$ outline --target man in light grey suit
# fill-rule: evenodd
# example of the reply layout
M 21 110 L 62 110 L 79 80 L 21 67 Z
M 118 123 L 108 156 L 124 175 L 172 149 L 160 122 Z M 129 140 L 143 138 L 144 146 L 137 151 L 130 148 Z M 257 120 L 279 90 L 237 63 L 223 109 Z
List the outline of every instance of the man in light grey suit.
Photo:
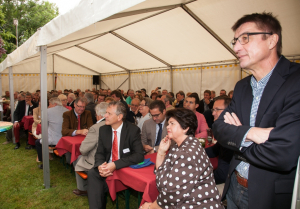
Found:
M 82 155 L 79 156 L 75 162 L 74 160 L 75 171 L 82 171 L 86 172 L 92 168 L 94 167 L 95 158 L 95 154 L 98 146 L 99 130 L 101 126 L 105 125 L 105 120 L 104 116 L 106 112 L 107 106 L 108 108 L 108 103 L 104 102 L 99 103 L 101 104 L 96 105 L 95 109 L 97 122 L 95 125 L 91 126 L 86 137 L 85 138 L 82 142 L 80 147 L 80 151 Z M 74 174 L 76 175 L 77 189 L 73 190 L 73 193 L 79 196 L 87 195 L 87 180 L 84 179 L 79 176 L 77 172 Z
M 49 146 L 55 146 L 58 142 L 59 140 L 62 136 L 61 132 L 62 128 L 63 118 L 62 116 L 64 112 L 68 111 L 68 109 L 62 106 L 61 100 L 56 97 L 54 97 L 49 100 L 49 106 L 47 110 L 48 120 L 48 142 Z M 39 162 L 40 161 L 42 161 L 42 139 L 40 140 L 36 140 L 35 145 L 36 143 L 36 148 L 38 155 Z M 38 168 L 43 168 L 42 164 L 38 166 L 40 167 Z
M 167 134 L 167 128 L 166 130 L 167 125 L 166 118 L 165 120 L 166 108 L 165 103 L 159 100 L 156 100 L 151 103 L 149 107 L 152 118 L 145 121 L 142 128 L 141 138 L 144 150 L 146 154 L 150 154 L 155 152 L 158 148 L 160 142 Z

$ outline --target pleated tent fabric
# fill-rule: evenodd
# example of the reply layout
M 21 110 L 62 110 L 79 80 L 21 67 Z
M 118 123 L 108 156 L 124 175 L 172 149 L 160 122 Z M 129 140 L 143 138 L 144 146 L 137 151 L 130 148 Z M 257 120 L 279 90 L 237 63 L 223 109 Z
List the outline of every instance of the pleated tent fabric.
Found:
M 2 91 L 7 89 L 5 78 L 8 71 L 8 67 L 12 67 L 15 79 L 22 79 L 29 74 L 40 74 L 40 46 L 47 46 L 47 73 L 51 75 L 48 80 L 48 89 L 79 88 L 93 88 L 92 79 L 82 82 L 82 86 L 75 82 L 82 78 L 89 78 L 93 75 L 101 75 L 101 87 L 114 89 L 121 88 L 125 91 L 130 88 L 137 90 L 143 88 L 151 90 L 159 86 L 170 91 L 176 92 L 182 90 L 186 92 L 195 91 L 202 95 L 203 91 L 207 89 L 218 91 L 223 88 L 229 91 L 234 88 L 235 83 L 249 74 L 239 68 L 237 60 L 229 44 L 233 37 L 233 33 L 230 29 L 237 19 L 246 14 L 257 12 L 271 12 L 278 17 L 282 25 L 283 31 L 283 55 L 294 61 L 300 61 L 300 46 L 297 35 L 300 31 L 300 14 L 298 10 L 300 6 L 300 0 L 249 0 L 245 1 L 235 0 L 220 1 L 216 0 L 126 0 L 82 0 L 79 5 L 65 14 L 57 17 L 38 30 L 31 38 L 7 57 L 0 65 L 0 71 L 2 75 Z M 26 84 L 22 85 L 23 90 L 34 91 L 35 86 Z M 15 90 L 22 90 L 14 84 Z M 57 82 L 56 87 L 54 80 L 56 76 Z M 73 76 L 60 76 L 69 74 Z

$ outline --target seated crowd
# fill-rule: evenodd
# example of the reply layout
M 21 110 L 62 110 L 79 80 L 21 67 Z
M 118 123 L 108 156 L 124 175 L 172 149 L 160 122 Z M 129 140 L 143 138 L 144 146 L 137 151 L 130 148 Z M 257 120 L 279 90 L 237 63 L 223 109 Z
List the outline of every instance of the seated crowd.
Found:
M 102 89 L 83 92 L 79 89 L 73 91 L 68 89 L 48 92 L 48 107 L 47 111 L 48 117 L 48 141 L 49 147 L 55 147 L 61 137 L 81 135 L 86 136 L 80 147 L 81 155 L 72 163 L 76 172 L 84 172 L 89 175 L 87 180 L 76 173 L 77 188 L 72 192 L 79 196 L 88 195 L 89 203 L 91 208 L 105 208 L 105 193 L 107 192 L 106 177 L 112 175 L 115 170 L 142 162 L 145 155 L 157 153 L 155 172 L 157 176 L 157 186 L 160 194 L 154 203 L 145 203 L 142 208 L 167 208 L 175 205 L 188 206 L 192 205 L 196 207 L 200 205 L 207 207 L 222 208 L 218 191 L 216 185 L 224 183 L 227 175 L 229 165 L 233 152 L 223 147 L 213 138 L 214 145 L 204 150 L 198 139 L 207 137 L 212 124 L 231 101 L 230 97 L 226 96 L 226 91 L 221 89 L 219 97 L 215 97 L 215 91 L 204 90 L 204 98 L 200 100 L 199 94 L 190 92 L 186 94 L 182 91 L 178 91 L 175 98 L 172 91 L 153 89 L 149 97 L 145 89 L 135 91 L 130 89 L 126 92 L 119 90 Z M 37 125 L 41 123 L 41 112 L 39 90 L 35 93 L 15 92 L 15 110 L 13 115 L 14 127 L 19 127 L 18 131 L 28 138 L 28 132 L 22 131 L 22 120 L 24 116 L 33 115 L 34 121 L 30 133 L 34 136 L 35 144 L 30 143 L 26 149 L 37 149 L 37 162 L 42 162 L 42 135 L 36 133 Z M 208 157 L 218 157 L 218 168 L 214 171 Z M 12 131 L 8 131 L 6 136 L 7 140 L 4 144 L 12 142 Z M 10 107 L 7 108 L 4 120 L 11 120 Z M 16 137 L 16 145 L 14 149 L 20 149 L 20 137 Z M 70 163 L 71 153 L 65 153 L 67 163 Z M 9 100 L 9 91 L 3 98 Z M 167 180 L 175 183 L 166 185 Z M 185 181 L 194 182 L 187 186 Z M 43 169 L 43 164 L 39 164 L 39 168 Z M 180 184 L 178 180 L 186 179 Z M 53 159 L 49 152 L 49 160 Z M 181 172 L 178 176 L 173 172 Z M 194 162 L 189 162 L 192 157 Z

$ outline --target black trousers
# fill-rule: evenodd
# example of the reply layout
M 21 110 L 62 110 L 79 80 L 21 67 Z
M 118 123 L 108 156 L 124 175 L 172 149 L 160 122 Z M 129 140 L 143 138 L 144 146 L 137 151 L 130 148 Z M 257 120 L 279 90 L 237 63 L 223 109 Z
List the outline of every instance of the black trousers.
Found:
M 36 140 L 35 143 L 36 148 L 38 156 L 39 161 L 42 161 L 42 143 L 41 145 L 40 140 Z
M 108 191 L 108 187 L 105 180 L 106 180 L 106 178 L 101 177 L 99 173 L 97 166 L 96 168 L 93 168 L 88 171 L 88 192 L 89 208 L 92 209 L 105 209 L 106 207 L 106 198 L 105 196 Z

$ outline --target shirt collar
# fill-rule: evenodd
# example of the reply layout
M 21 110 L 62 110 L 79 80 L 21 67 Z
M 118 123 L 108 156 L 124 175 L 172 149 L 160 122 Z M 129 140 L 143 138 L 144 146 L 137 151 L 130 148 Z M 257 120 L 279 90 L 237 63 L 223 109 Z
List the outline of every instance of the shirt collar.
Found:
M 122 124 L 115 130 L 112 128 L 112 132 L 113 131 L 117 131 L 117 133 L 121 133 L 121 132 L 123 125 L 123 121 Z
M 96 123 L 100 123 L 101 121 L 105 120 L 104 116 L 103 118 L 97 121 Z

